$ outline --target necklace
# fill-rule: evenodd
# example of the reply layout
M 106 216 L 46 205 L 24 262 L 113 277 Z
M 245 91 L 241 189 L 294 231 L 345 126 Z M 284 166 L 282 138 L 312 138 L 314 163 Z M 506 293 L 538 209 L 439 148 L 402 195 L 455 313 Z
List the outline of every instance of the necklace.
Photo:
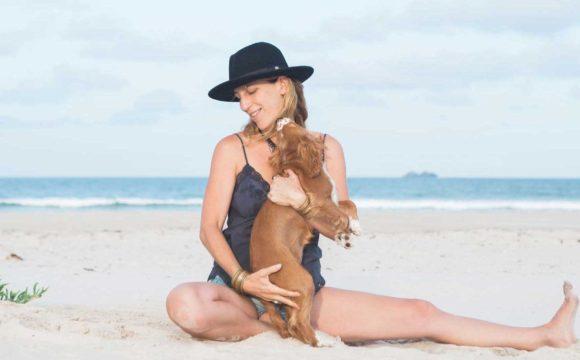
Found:
M 271 152 L 275 151 L 276 145 L 270 138 L 267 138 L 266 141 Z M 258 128 L 258 129 L 262 136 L 264 136 L 264 134 L 261 129 Z

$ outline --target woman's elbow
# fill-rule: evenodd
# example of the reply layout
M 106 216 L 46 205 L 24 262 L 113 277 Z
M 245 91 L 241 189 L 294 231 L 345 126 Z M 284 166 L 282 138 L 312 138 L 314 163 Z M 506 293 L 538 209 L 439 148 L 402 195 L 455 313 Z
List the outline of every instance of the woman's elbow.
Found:
M 216 231 L 220 231 L 217 225 L 206 225 L 202 224 L 200 227 L 199 236 L 200 240 L 204 245 L 208 243 L 209 239 L 213 238 L 212 234 L 215 234 Z
M 201 225 L 199 233 L 199 238 L 200 240 L 204 245 L 207 244 L 208 236 L 208 232 L 207 227 Z

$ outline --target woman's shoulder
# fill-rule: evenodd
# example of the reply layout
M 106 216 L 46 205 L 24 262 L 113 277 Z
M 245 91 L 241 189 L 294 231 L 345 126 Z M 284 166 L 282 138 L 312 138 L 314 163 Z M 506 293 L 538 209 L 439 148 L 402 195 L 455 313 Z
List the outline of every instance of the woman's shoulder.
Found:
M 244 136 L 240 133 L 233 133 L 220 139 L 215 146 L 214 151 L 214 157 L 218 157 L 224 159 L 233 160 L 237 161 L 239 157 L 243 157 L 243 147 L 242 143 L 245 143 Z M 242 141 L 239 140 L 242 139 Z
M 238 137 L 238 134 L 243 140 L 243 135 L 234 133 L 220 139 L 215 146 L 212 157 L 212 168 L 218 168 L 225 172 L 235 175 L 239 172 L 246 162 L 244 153 L 245 151 Z
M 218 141 L 216 145 L 216 149 L 220 149 L 223 150 L 227 149 L 231 150 L 235 147 L 240 148 L 241 144 L 246 142 L 242 133 L 232 133 L 232 134 L 225 136 Z
M 324 142 L 325 146 L 328 150 L 337 150 L 342 148 L 340 142 L 333 136 L 327 133 L 312 131 L 309 130 L 310 134 L 317 138 L 318 138 Z

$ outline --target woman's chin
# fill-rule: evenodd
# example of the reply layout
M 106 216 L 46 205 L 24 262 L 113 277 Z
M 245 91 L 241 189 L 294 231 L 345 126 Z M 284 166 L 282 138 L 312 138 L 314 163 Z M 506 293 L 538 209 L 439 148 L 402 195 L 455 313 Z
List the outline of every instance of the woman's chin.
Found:
M 253 121 L 260 130 L 264 131 L 266 130 L 271 126 L 274 121 L 274 120 L 253 119 L 252 119 L 250 120 Z

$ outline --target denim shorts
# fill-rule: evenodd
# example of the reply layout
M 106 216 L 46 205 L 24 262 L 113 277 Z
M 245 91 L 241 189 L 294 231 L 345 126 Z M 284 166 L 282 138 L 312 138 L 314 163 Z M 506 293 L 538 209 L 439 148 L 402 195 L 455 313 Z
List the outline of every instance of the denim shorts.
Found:
M 247 296 L 252 302 L 258 314 L 258 318 L 262 316 L 266 311 L 266 309 L 258 298 Z M 221 276 L 218 275 L 207 281 L 218 285 L 228 286 Z M 286 315 L 285 308 L 280 304 L 274 304 L 278 312 L 286 322 Z

